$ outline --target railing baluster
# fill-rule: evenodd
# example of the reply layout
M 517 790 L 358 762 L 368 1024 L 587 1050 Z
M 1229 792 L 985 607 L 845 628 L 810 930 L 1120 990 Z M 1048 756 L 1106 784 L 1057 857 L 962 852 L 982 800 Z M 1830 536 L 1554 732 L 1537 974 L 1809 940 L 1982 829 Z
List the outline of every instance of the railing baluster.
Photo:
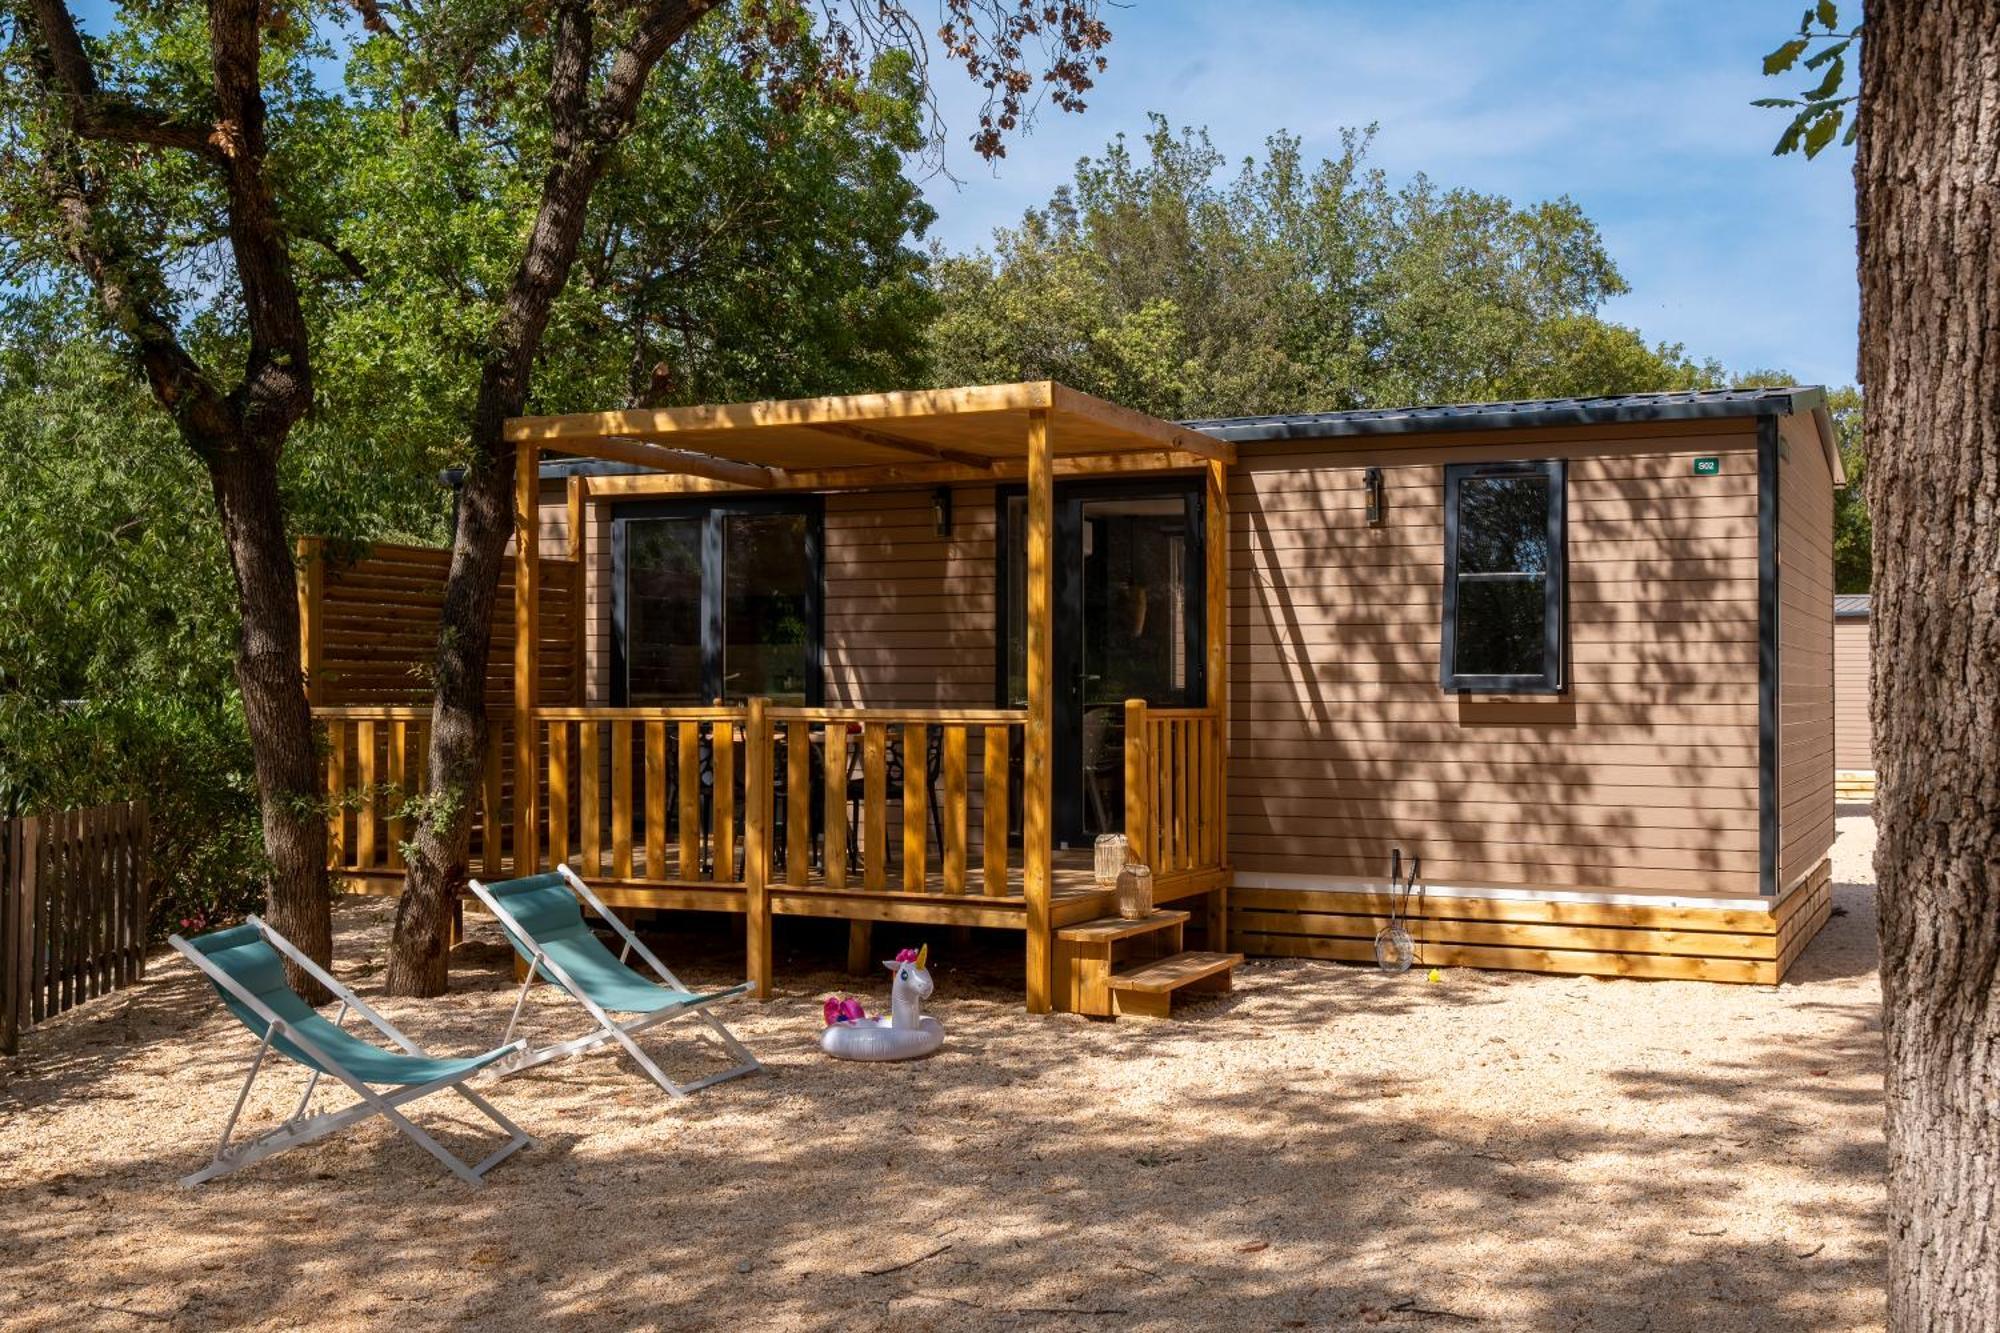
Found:
M 678 815 L 679 823 L 677 880 L 693 883 L 700 878 L 702 834 L 701 819 L 700 722 L 683 720 L 678 727 L 678 780 L 679 786 Z
M 612 877 L 626 881 L 632 877 L 633 859 L 633 822 L 632 737 L 631 722 L 622 719 L 611 723 L 612 757 Z
M 403 864 L 402 844 L 406 835 L 406 823 L 402 808 L 406 797 L 406 749 L 408 738 L 407 723 L 400 718 L 389 722 L 387 738 L 386 792 L 385 799 L 388 803 L 386 862 L 389 870 L 401 869 Z
M 902 884 L 906 892 L 921 892 L 925 889 L 928 809 L 928 727 L 919 723 L 907 723 L 902 730 L 903 776 L 902 803 Z
M 570 851 L 569 814 L 569 723 L 553 721 L 547 724 L 548 764 L 547 794 L 549 813 L 549 856 L 552 868 L 568 863 Z
M 335 718 L 327 721 L 328 750 L 326 776 L 327 817 L 329 865 L 343 870 L 346 866 L 345 808 L 346 736 L 348 728 L 343 720 Z
M 648 881 L 663 882 L 669 878 L 666 872 L 666 847 L 669 775 L 667 764 L 666 722 L 648 719 L 645 724 L 644 744 L 645 819 L 644 842 L 644 876 Z
M 811 764 L 810 723 L 794 719 L 786 725 L 786 810 L 787 824 L 785 882 L 794 886 L 807 884 L 810 858 Z
M 362 721 L 356 724 L 357 746 L 356 781 L 360 794 L 356 817 L 356 864 L 363 871 L 374 868 L 375 855 L 376 755 L 376 724 L 372 721 Z
M 1009 757 L 1011 728 L 1006 725 L 987 725 L 984 730 L 982 799 L 983 805 L 983 834 L 982 857 L 983 891 L 987 896 L 1000 897 L 1007 895 L 1007 855 L 1009 800 Z
M 848 846 L 849 832 L 847 820 L 848 756 L 847 723 L 828 720 L 824 725 L 823 760 L 823 876 L 829 888 L 845 889 L 848 881 Z
M 719 719 L 710 724 L 714 782 L 711 792 L 710 856 L 711 862 L 709 877 L 720 883 L 735 879 L 735 726 L 732 719 Z
M 864 888 L 881 891 L 886 885 L 887 744 L 886 723 L 866 722 L 863 726 L 864 789 L 863 794 L 863 854 Z
M 943 796 L 942 827 L 944 838 L 942 853 L 942 873 L 945 893 L 963 894 L 966 887 L 966 863 L 968 832 L 967 787 L 967 729 L 961 725 L 949 725 L 944 728 L 942 742 Z
M 587 719 L 579 727 L 578 775 L 580 792 L 579 811 L 579 847 L 582 865 L 580 873 L 586 880 L 601 875 L 600 771 L 599 722 Z
M 504 807 L 503 782 L 503 738 L 499 726 L 490 726 L 488 732 L 484 779 L 484 801 L 481 824 L 481 866 L 489 879 L 498 879 L 504 875 L 503 827 L 506 821 Z

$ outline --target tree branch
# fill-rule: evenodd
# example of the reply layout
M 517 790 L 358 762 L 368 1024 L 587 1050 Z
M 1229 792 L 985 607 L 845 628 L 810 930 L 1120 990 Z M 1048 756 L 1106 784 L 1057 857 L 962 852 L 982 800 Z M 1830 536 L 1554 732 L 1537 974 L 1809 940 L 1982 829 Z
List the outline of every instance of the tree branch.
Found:
M 69 128 L 80 138 L 186 150 L 218 166 L 225 160 L 223 146 L 212 129 L 184 124 L 101 88 L 73 18 L 62 0 L 34 0 L 31 13 L 54 79 L 48 89 L 67 107 Z

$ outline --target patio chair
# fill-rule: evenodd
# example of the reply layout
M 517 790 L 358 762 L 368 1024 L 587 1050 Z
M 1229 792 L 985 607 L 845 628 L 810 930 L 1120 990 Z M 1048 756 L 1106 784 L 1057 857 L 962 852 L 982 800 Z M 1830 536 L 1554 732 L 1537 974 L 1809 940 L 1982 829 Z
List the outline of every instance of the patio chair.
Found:
M 533 1140 L 465 1084 L 470 1078 L 518 1052 L 525 1043 L 506 1044 L 472 1058 L 433 1058 L 257 916 L 251 916 L 241 925 L 189 939 L 173 934 L 169 942 L 212 983 L 226 1008 L 260 1039 L 257 1051 L 209 1165 L 182 1179 L 183 1186 L 197 1185 L 288 1149 L 309 1143 L 376 1115 L 382 1115 L 464 1181 L 477 1186 L 493 1166 Z M 467 1165 L 402 1114 L 401 1107 L 445 1089 L 455 1092 L 508 1135 L 508 1142 L 475 1165 Z M 231 1136 L 267 1053 L 273 1050 L 312 1072 L 294 1112 L 280 1126 L 232 1147 Z M 296 963 L 340 1000 L 339 1010 L 331 1021 L 317 1013 L 285 980 L 284 959 Z M 311 1097 L 323 1075 L 347 1085 L 361 1100 L 341 1110 L 305 1116 Z M 357 1011 L 401 1051 L 388 1051 L 345 1030 L 341 1025 L 350 1009 Z M 394 1089 L 379 1093 L 371 1084 Z
M 556 984 L 586 1009 L 598 1027 L 572 1040 L 520 1052 L 500 1066 L 503 1076 L 616 1041 L 662 1089 L 676 1098 L 763 1067 L 709 1008 L 746 993 L 750 982 L 703 994 L 689 990 L 584 883 L 566 864 L 555 871 L 491 884 L 471 879 L 470 888 L 495 916 L 517 952 L 530 966 L 502 1040 L 510 1039 L 537 976 Z M 649 1027 L 687 1015 L 700 1019 L 740 1063 L 726 1070 L 683 1083 L 670 1079 L 633 1039 Z M 624 947 L 616 957 L 599 941 L 584 918 L 578 900 L 587 905 L 623 939 Z M 657 975 L 658 980 L 625 963 L 634 951 Z M 613 1013 L 634 1015 L 620 1022 Z

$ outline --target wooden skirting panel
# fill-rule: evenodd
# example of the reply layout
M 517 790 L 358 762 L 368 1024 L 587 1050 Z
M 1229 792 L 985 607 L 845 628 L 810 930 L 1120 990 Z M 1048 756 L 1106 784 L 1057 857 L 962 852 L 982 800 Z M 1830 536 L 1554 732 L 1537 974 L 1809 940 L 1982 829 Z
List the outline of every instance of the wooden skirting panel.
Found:
M 1835 792 L 1837 801 L 1842 803 L 1871 802 L 1875 796 L 1876 774 L 1869 770 L 1841 770 L 1836 773 Z
M 1830 915 L 1830 864 L 1823 863 L 1802 886 L 1771 911 L 1415 895 L 1408 905 L 1408 928 L 1417 940 L 1420 966 L 1459 966 L 1569 974 L 1774 984 Z M 1373 963 L 1375 934 L 1388 924 L 1389 900 L 1383 893 L 1238 887 L 1231 889 L 1231 938 L 1233 947 L 1248 954 Z

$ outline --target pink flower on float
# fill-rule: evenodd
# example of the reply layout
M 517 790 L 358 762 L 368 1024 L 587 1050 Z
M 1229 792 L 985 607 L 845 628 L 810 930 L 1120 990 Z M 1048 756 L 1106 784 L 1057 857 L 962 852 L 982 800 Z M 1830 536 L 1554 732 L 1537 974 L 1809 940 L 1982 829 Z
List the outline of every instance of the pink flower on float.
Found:
M 824 1001 L 823 1014 L 825 1025 L 832 1026 L 838 1023 L 852 1023 L 861 1021 L 865 1016 L 865 1010 L 856 998 L 844 996 L 830 996 Z

